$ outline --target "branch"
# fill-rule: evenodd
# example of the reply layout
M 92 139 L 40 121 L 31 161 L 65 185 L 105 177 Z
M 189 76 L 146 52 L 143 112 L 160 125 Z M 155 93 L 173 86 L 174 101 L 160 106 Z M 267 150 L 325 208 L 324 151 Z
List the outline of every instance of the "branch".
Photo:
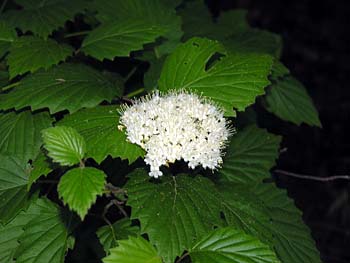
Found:
M 350 180 L 350 176 L 348 175 L 336 175 L 328 177 L 317 177 L 309 175 L 299 174 L 282 170 L 277 169 L 273 171 L 279 174 L 293 177 L 303 179 L 312 180 L 316 181 L 327 182 L 337 180 Z

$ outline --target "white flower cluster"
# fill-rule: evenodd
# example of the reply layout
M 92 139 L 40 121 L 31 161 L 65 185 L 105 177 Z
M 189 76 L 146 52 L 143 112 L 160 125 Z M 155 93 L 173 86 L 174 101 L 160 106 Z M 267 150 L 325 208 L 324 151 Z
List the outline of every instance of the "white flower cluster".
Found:
M 146 150 L 145 162 L 150 166 L 150 171 L 149 175 L 156 178 L 162 175 L 159 167 L 182 159 L 187 162 L 189 167 L 193 169 L 201 164 L 203 168 L 216 169 L 222 162 L 222 150 L 230 134 L 227 122 L 223 116 L 223 112 L 215 106 L 197 95 L 187 93 L 183 92 L 172 92 L 161 97 L 158 92 L 153 95 L 137 101 L 131 106 L 127 106 L 123 109 L 119 128 L 126 127 L 127 138 L 131 142 L 139 145 Z

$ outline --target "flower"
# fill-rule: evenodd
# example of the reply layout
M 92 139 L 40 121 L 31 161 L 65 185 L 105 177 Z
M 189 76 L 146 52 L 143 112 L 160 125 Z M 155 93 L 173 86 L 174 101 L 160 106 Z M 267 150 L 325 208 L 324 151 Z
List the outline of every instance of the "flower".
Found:
M 152 95 L 136 101 L 132 106 L 126 106 L 122 109 L 119 128 L 126 128 L 127 139 L 131 142 L 141 146 L 146 152 L 144 162 L 150 166 L 150 170 L 149 175 L 156 178 L 162 175 L 160 168 L 163 165 L 167 165 L 181 159 L 188 163 L 188 167 L 192 169 L 200 165 L 204 168 L 208 168 L 213 170 L 219 167 L 222 162 L 222 151 L 231 133 L 228 123 L 223 115 L 223 111 L 217 107 L 211 102 L 195 94 L 179 91 L 181 92 L 171 92 L 162 96 L 157 92 Z

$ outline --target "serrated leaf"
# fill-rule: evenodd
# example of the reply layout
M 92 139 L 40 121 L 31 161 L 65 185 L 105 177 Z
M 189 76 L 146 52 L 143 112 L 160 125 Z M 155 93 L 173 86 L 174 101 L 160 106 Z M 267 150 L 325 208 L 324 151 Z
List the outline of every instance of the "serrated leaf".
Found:
M 0 154 L 0 201 L 0 225 L 9 221 L 15 216 L 26 206 L 28 202 L 28 198 L 26 189 L 26 185 L 28 181 L 28 177 L 25 165 L 19 160 L 13 157 Z
M 220 179 L 237 183 L 254 184 L 257 182 L 261 182 L 264 178 L 269 177 L 269 170 L 273 167 L 278 156 L 278 151 L 281 137 L 268 133 L 266 130 L 260 129 L 254 126 L 250 126 L 238 132 L 232 138 L 223 162 L 223 168 L 219 170 Z
M 221 228 L 214 231 L 205 237 L 190 250 L 190 256 L 193 263 L 260 263 L 278 263 L 280 262 L 273 251 L 265 244 L 260 241 L 255 237 L 248 235 L 233 228 Z
M 240 111 L 255 102 L 255 97 L 264 93 L 264 87 L 269 84 L 268 77 L 272 63 L 272 59 L 269 55 L 249 54 L 232 54 L 208 64 L 213 56 L 218 53 L 223 54 L 227 52 L 218 42 L 202 38 L 193 38 L 178 47 L 165 61 L 159 82 L 159 89 L 162 91 L 181 89 L 186 89 L 200 93 L 212 99 L 225 109 L 225 114 L 229 116 L 234 116 L 233 107 Z
M 27 211 L 23 211 L 18 214 L 12 221 L 5 225 L 0 225 L 0 262 L 5 263 L 14 263 L 14 255 L 16 250 L 19 245 L 18 239 L 24 232 L 24 228 L 32 218 L 36 216 L 35 214 L 28 212 L 34 209 L 35 204 L 31 204 Z
M 163 57 L 159 59 L 153 58 L 154 59 L 148 61 L 150 65 L 149 69 L 148 70 L 144 75 L 144 82 L 145 90 L 150 91 L 151 91 L 157 88 L 159 78 L 161 73 L 165 58 L 166 57 Z
M 122 0 L 112 0 L 107 2 L 98 0 L 94 0 L 90 5 L 91 9 L 97 10 L 97 18 L 103 23 L 108 23 L 117 20 L 122 21 L 129 20 L 127 21 L 138 20 L 141 18 L 146 19 L 148 24 L 158 26 L 165 30 L 162 34 L 163 40 L 160 45 L 156 45 L 155 47 L 158 57 L 171 52 L 180 41 L 182 35 L 181 26 L 181 19 L 176 14 L 175 7 L 179 4 L 178 1 L 148 0 L 149 1 L 137 0 L 130 0 L 126 1 Z
M 2 14 L 4 20 L 14 27 L 21 29 L 24 33 L 30 31 L 39 36 L 45 38 L 47 38 L 53 31 L 63 27 L 66 21 L 72 21 L 75 15 L 84 9 L 84 5 L 81 1 L 59 0 L 52 0 L 48 1 L 22 1 L 19 3 L 25 7 L 20 10 L 11 10 Z
M 113 224 L 111 225 L 107 225 L 99 228 L 96 233 L 107 255 L 109 254 L 110 247 L 111 248 L 116 247 L 118 244 L 118 240 L 126 239 L 130 236 L 138 236 L 140 231 L 138 226 L 132 226 L 132 221 L 128 218 L 124 218 L 122 219 L 117 221 Z
M 105 58 L 113 60 L 112 59 L 117 56 L 129 56 L 130 52 L 142 49 L 144 44 L 150 43 L 155 41 L 155 39 L 165 33 L 165 29 L 158 25 L 154 24 L 147 19 L 141 17 L 137 19 L 132 18 L 125 20 L 117 20 L 105 23 L 93 30 L 84 40 L 81 48 L 83 52 L 102 61 Z
M 0 92 L 2 89 L 2 87 L 6 85 L 7 83 L 8 85 L 9 80 L 9 76 L 7 71 L 4 71 L 0 70 Z
M 67 45 L 63 44 L 59 44 L 55 41 L 51 39 L 44 40 L 38 37 L 32 36 L 24 36 L 17 39 L 13 42 L 11 46 L 9 55 L 7 57 L 7 64 L 9 65 L 9 69 L 10 77 L 13 78 L 18 75 L 28 72 L 34 72 L 41 68 L 47 69 L 54 65 L 55 65 L 64 60 L 73 53 L 73 48 Z
M 44 144 L 45 149 L 48 151 L 47 155 L 52 158 L 54 162 L 60 163 L 62 166 L 66 165 L 71 166 L 80 163 L 84 157 L 86 150 L 86 146 L 84 138 L 74 129 L 70 127 L 62 126 L 53 127 L 43 130 L 42 133 Z
M 75 128 L 85 139 L 87 146 L 87 152 L 86 156 L 93 158 L 100 164 L 109 154 L 114 158 L 119 157 L 123 159 L 128 159 L 131 164 L 133 162 L 138 158 L 144 155 L 143 149 L 136 145 L 128 142 L 125 133 L 117 128 L 119 121 L 118 106 L 99 106 L 91 109 L 84 109 L 65 117 L 65 118 L 56 124 L 59 125 L 69 126 Z
M 28 210 L 26 215 L 33 218 L 24 226 L 24 233 L 19 238 L 19 246 L 15 253 L 16 263 L 44 263 L 48 262 L 53 263 L 60 263 L 64 262 L 64 258 L 67 247 L 68 230 L 67 229 L 60 210 L 58 206 L 47 199 L 38 199 L 33 208 Z
M 321 127 L 321 123 L 318 116 L 318 113 L 314 105 L 312 100 L 308 94 L 304 86 L 298 81 L 294 78 L 289 76 L 275 82 L 271 86 L 267 91 L 265 98 L 266 103 L 265 107 L 267 110 L 283 120 L 292 122 L 293 123 L 299 125 L 302 123 L 307 123 L 305 124 Z
M 45 176 L 49 174 L 52 170 L 52 169 L 48 160 L 44 153 L 41 151 L 38 155 L 36 159 L 33 161 L 31 169 L 28 180 L 27 190 L 29 191 L 33 183 L 37 181 L 41 176 Z
M 29 159 L 34 160 L 39 152 L 39 149 L 42 144 L 41 131 L 42 130 L 51 126 L 52 119 L 50 118 L 49 114 L 45 112 L 33 114 L 29 111 L 23 111 L 25 112 L 18 113 L 10 112 L 5 114 L 0 112 L 0 153 L 17 157 L 25 164 Z
M 272 80 L 276 81 L 284 77 L 285 77 L 290 74 L 290 73 L 289 69 L 280 62 L 281 61 L 275 60 L 273 65 L 272 70 L 270 77 Z
M 165 262 L 173 262 L 176 257 L 181 255 L 183 251 L 192 247 L 196 241 L 208 233 L 216 226 L 221 225 L 220 211 L 218 195 L 212 182 L 205 178 L 200 176 L 193 178 L 187 175 L 167 176 L 162 177 L 160 182 L 149 182 L 150 178 L 145 171 L 138 170 L 130 175 L 130 178 L 125 187 L 128 194 L 128 200 L 127 204 L 132 207 L 131 218 L 140 220 L 141 226 L 141 233 L 146 233 L 149 237 L 150 242 L 155 245 L 160 256 L 162 256 Z
M 257 237 L 261 241 L 267 244 L 271 244 L 273 240 L 271 230 L 265 226 L 271 224 L 269 215 L 266 210 L 262 201 L 257 199 L 256 196 L 249 193 L 246 185 L 235 184 L 228 182 L 224 183 L 219 185 L 218 189 L 222 198 L 221 204 L 225 220 L 228 226 L 232 227 L 237 230 L 240 230 L 252 236 Z
M 4 21 L 0 21 L 0 59 L 2 58 L 5 53 L 9 50 L 9 48 L 13 42 L 14 42 L 17 37 L 16 31 L 12 28 L 6 23 Z
M 58 191 L 60 198 L 62 198 L 64 203 L 69 205 L 70 209 L 77 212 L 81 219 L 85 219 L 84 218 L 92 204 L 94 204 L 98 195 L 102 195 L 104 190 L 105 184 L 105 178 L 106 176 L 103 171 L 90 167 L 86 167 L 84 168 L 75 168 L 67 172 L 62 176 L 58 185 Z
M 279 58 L 281 53 L 282 47 L 282 40 L 280 36 L 271 32 L 266 31 L 257 29 L 251 29 L 239 32 L 235 34 L 225 41 L 224 44 L 228 51 L 235 53 L 248 53 L 269 54 L 274 57 Z
M 8 93 L 0 95 L 0 109 L 4 110 L 14 108 L 17 110 L 30 106 L 34 110 L 44 108 L 48 108 L 52 114 L 67 109 L 72 113 L 83 107 L 91 108 L 97 105 L 104 100 L 111 101 L 113 97 L 118 96 L 122 94 L 122 87 L 117 87 L 106 76 L 94 69 L 88 66 L 80 64 L 62 64 L 46 71 L 41 70 L 24 78 L 18 86 Z
M 249 26 L 246 20 L 246 15 L 247 11 L 238 9 L 234 10 L 230 10 L 225 12 L 220 13 L 219 17 L 214 21 L 213 17 L 209 10 L 204 1 L 194 1 L 190 2 L 186 2 L 184 7 L 179 9 L 179 13 L 183 20 L 184 39 L 188 39 L 195 36 L 200 37 L 207 37 L 211 39 L 222 40 L 238 32 L 244 31 L 249 29 Z M 193 10 L 196 10 L 196 12 L 202 14 L 199 16 L 193 14 Z
M 157 255 L 157 252 L 153 246 L 147 241 L 143 238 L 139 236 L 140 237 L 134 237 L 130 236 L 128 240 L 122 240 L 118 241 L 119 246 L 114 248 L 110 250 L 111 254 L 107 257 L 103 258 L 103 263 L 132 263 L 137 262 L 158 263 L 162 263 L 162 259 Z
M 272 232 L 274 239 L 273 244 L 277 255 L 282 263 L 297 263 L 304 262 L 321 263 L 320 256 L 313 239 L 308 228 L 303 221 L 301 212 L 288 197 L 285 190 L 278 189 L 274 184 L 259 184 L 250 190 L 251 193 L 256 195 L 263 203 L 266 208 L 271 219 L 271 223 L 265 226 Z

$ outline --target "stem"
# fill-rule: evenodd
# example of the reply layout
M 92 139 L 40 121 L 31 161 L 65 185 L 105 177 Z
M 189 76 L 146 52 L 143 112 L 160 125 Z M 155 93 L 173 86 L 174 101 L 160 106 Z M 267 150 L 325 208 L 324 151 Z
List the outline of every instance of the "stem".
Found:
M 341 179 L 346 180 L 350 180 L 350 176 L 348 175 L 336 175 L 328 177 L 317 177 L 308 175 L 298 174 L 295 173 L 277 169 L 273 171 L 279 174 L 293 177 L 303 179 L 318 181 L 325 182 L 337 180 Z
M 131 98 L 144 92 L 146 90 L 143 88 L 139 88 L 141 89 L 138 89 L 127 94 L 125 97 L 130 98 Z
M 18 82 L 16 82 L 8 85 L 1 88 L 1 91 L 5 91 L 17 86 L 21 83 L 20 81 Z
M 8 1 L 9 0 L 4 0 L 0 8 L 0 15 L 2 13 Z
M 91 30 L 88 30 L 84 31 L 70 33 L 65 35 L 64 38 L 68 38 L 78 36 L 85 35 L 91 32 Z
M 136 71 L 138 68 L 138 66 L 137 66 L 133 68 L 128 74 L 125 78 L 124 82 L 127 82 Z
M 187 252 L 183 254 L 176 262 L 176 263 L 180 263 L 182 260 L 188 256 L 189 256 L 189 253 Z

